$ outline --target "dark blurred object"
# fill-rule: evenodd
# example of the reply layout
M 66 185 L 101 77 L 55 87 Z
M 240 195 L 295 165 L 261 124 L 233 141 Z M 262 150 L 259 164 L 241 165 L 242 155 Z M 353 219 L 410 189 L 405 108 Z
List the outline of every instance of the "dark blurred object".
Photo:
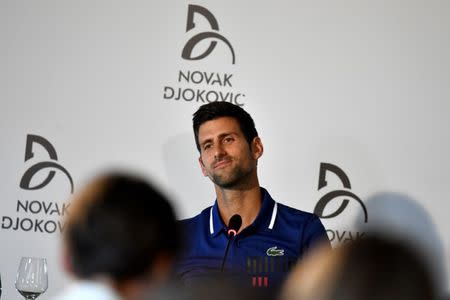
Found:
M 412 247 L 410 243 L 390 237 L 379 235 L 370 235 L 362 239 L 344 245 L 332 251 L 321 250 L 307 258 L 294 270 L 283 292 L 283 300 L 415 300 L 433 300 L 438 299 L 437 290 L 429 267 L 421 252 Z
M 437 299 L 436 289 L 433 283 L 431 272 L 420 254 L 406 243 L 397 240 L 376 236 L 371 236 L 348 245 L 344 251 L 340 268 L 334 284 L 331 288 L 330 299 L 337 300 L 354 300 L 358 299 L 373 300 L 387 299 L 398 300 L 425 300 Z
M 173 209 L 165 196 L 143 179 L 122 173 L 111 173 L 98 178 L 91 183 L 79 194 L 72 201 L 70 213 L 64 233 L 65 242 L 69 251 L 72 272 L 79 278 L 88 278 L 98 275 L 106 275 L 115 280 L 127 280 L 146 275 L 157 259 L 162 255 L 174 258 L 179 246 L 179 242 L 177 226 Z
M 179 238 L 178 227 L 173 209 L 167 198 L 156 188 L 142 178 L 119 172 L 114 172 L 98 177 L 87 185 L 72 201 L 64 232 L 65 266 L 68 272 L 75 276 L 77 281 L 56 299 L 62 300 L 83 299 L 136 299 L 151 287 L 155 288 L 166 282 L 179 247 Z
M 356 221 L 356 226 L 358 231 L 372 234 L 380 234 L 384 236 L 388 236 L 393 239 L 398 239 L 405 242 L 422 254 L 427 263 L 432 269 L 432 278 L 441 298 L 448 290 L 448 276 L 445 261 L 445 249 L 437 227 L 434 222 L 431 215 L 421 203 L 425 201 L 419 201 L 405 194 L 396 192 L 378 192 L 368 197 L 365 203 L 369 216 L 369 222 L 365 223 Z
M 224 300 L 274 300 L 275 296 L 267 289 L 257 289 L 246 286 L 241 283 L 230 280 L 224 276 L 222 277 L 217 277 L 202 281 L 194 286 L 187 287 L 180 282 L 170 284 L 156 293 L 152 291 L 145 297 L 141 300 Z

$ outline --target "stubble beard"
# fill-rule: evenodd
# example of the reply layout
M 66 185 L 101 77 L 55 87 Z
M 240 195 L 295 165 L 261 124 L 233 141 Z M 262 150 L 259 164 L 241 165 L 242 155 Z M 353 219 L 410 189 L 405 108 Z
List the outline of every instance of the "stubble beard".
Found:
M 253 172 L 253 168 L 249 167 L 248 169 L 244 169 L 244 168 L 240 166 L 236 166 L 226 174 L 220 175 L 222 174 L 212 174 L 211 178 L 212 182 L 221 188 L 226 189 L 237 188 L 245 186 L 248 182 L 251 174 Z

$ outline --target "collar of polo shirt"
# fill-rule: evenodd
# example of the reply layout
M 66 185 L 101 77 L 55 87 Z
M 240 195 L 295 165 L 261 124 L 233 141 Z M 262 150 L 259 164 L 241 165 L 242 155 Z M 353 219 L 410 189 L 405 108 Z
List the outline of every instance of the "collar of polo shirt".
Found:
M 248 227 L 241 232 L 244 233 L 250 230 L 272 230 L 274 226 L 276 220 L 277 212 L 277 204 L 272 198 L 265 188 L 261 188 L 262 202 L 260 211 L 257 216 L 254 222 Z M 226 233 L 226 226 L 222 220 L 219 213 L 217 199 L 214 204 L 210 209 L 209 228 L 210 233 L 212 237 L 217 237 L 221 233 Z

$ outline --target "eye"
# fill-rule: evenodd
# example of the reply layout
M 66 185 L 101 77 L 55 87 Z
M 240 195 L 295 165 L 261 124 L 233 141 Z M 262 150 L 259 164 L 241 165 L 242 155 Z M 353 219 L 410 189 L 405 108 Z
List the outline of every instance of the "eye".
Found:
M 203 150 L 207 150 L 211 148 L 212 144 L 211 143 L 207 143 L 203 145 Z
M 225 137 L 223 141 L 225 142 L 223 143 L 230 143 L 234 141 L 234 137 L 233 139 L 230 135 L 230 137 Z

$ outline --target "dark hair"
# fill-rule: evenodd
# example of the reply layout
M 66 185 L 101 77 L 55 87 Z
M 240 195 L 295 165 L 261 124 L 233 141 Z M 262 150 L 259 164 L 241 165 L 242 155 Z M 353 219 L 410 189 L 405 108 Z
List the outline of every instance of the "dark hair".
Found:
M 228 102 L 213 102 L 203 105 L 194 113 L 193 118 L 193 126 L 195 138 L 196 145 L 198 150 L 200 151 L 200 146 L 198 138 L 199 129 L 202 124 L 208 121 L 216 119 L 222 117 L 231 117 L 237 120 L 239 124 L 240 128 L 244 135 L 249 145 L 250 145 L 254 138 L 258 136 L 253 119 L 246 111 L 239 106 L 232 104 Z
M 68 247 L 72 262 L 72 268 L 75 275 L 81 278 L 87 278 L 100 274 L 106 275 L 117 281 L 136 278 L 147 274 L 156 258 L 162 254 L 175 256 L 179 246 L 179 236 L 174 211 L 166 198 L 147 182 L 141 179 L 118 173 L 114 173 L 99 178 L 87 186 L 78 197 L 74 198 L 65 230 L 65 241 Z
M 357 300 L 361 299 L 370 300 L 388 299 L 397 300 L 415 300 L 436 299 L 437 295 L 432 278 L 432 274 L 423 256 L 406 242 L 382 236 L 370 236 L 344 246 L 347 248 L 335 282 L 331 290 L 331 300 Z

